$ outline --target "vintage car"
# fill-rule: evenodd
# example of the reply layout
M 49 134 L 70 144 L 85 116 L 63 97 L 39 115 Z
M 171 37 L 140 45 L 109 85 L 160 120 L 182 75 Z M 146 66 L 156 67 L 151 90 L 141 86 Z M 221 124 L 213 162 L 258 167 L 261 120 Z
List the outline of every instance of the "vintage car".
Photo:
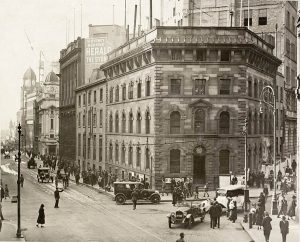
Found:
M 196 219 L 200 220 L 200 222 L 203 222 L 206 213 L 208 208 L 207 207 L 207 202 L 205 201 L 198 204 L 192 204 L 192 201 L 189 207 L 181 207 L 175 211 L 170 213 L 167 217 L 168 218 L 168 222 L 169 228 L 171 228 L 173 223 L 174 224 L 182 224 L 190 229 L 193 223 L 195 223 Z
M 50 171 L 50 168 L 46 167 L 41 167 L 37 169 L 39 170 L 38 171 L 37 178 L 38 182 L 50 182 L 50 180 L 53 184 L 53 177 Z
M 37 164 L 34 158 L 32 156 L 27 163 L 27 168 L 29 169 L 33 168 L 33 169 L 37 168 Z
M 228 201 L 227 197 L 231 198 L 235 201 L 237 202 L 237 208 L 243 208 L 244 204 L 244 186 L 240 185 L 232 185 L 221 188 L 218 188 L 217 191 L 217 202 L 220 203 L 223 208 L 227 208 L 227 205 Z
M 138 196 L 138 200 L 148 200 L 152 202 L 153 203 L 159 203 L 161 198 L 158 191 L 156 191 L 149 189 L 144 189 L 143 184 L 140 182 L 114 182 L 114 200 L 115 200 L 117 204 L 124 204 L 127 200 L 131 200 L 131 195 L 133 190 L 137 188 Z

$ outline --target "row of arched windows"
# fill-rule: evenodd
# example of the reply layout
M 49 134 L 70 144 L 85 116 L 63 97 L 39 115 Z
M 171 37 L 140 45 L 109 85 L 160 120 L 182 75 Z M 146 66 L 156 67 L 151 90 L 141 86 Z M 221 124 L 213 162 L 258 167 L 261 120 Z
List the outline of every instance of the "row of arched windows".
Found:
M 129 166 L 133 165 L 134 157 L 135 155 L 135 166 L 137 167 L 141 167 L 142 165 L 142 149 L 139 145 L 135 147 L 131 144 L 130 143 L 127 147 L 124 143 L 119 144 L 117 141 L 113 146 L 112 142 L 109 143 L 108 152 L 108 158 L 110 162 L 112 162 L 125 165 L 129 165 Z M 144 154 L 144 165 L 145 169 L 149 169 L 150 167 L 150 151 L 148 147 L 145 147 Z
M 109 101 L 110 103 L 124 101 L 127 99 L 133 99 L 135 96 L 136 94 L 136 98 L 142 98 L 143 96 L 146 97 L 151 95 L 150 89 L 151 87 L 151 81 L 150 77 L 147 77 L 145 83 L 145 88 L 144 86 L 145 91 L 143 95 L 142 88 L 143 83 L 140 81 L 139 80 L 136 86 L 136 91 L 134 88 L 134 82 L 130 82 L 128 85 L 128 90 L 125 89 L 127 88 L 125 83 L 121 85 L 121 87 L 120 88 L 118 84 L 116 87 L 110 87 L 109 92 Z M 120 97 L 120 92 L 121 94 L 121 100 Z
M 194 119 L 194 129 L 195 133 L 201 133 L 205 132 L 206 128 L 206 114 L 205 110 L 201 109 L 197 109 L 195 112 Z M 181 115 L 179 111 L 174 111 L 170 113 L 170 133 L 173 134 L 180 134 L 182 129 L 181 124 Z M 228 111 L 222 111 L 219 116 L 219 133 L 222 134 L 229 134 L 230 130 L 230 115 Z
M 136 119 L 136 128 L 135 133 L 142 133 L 142 125 L 143 119 L 145 124 L 144 129 L 145 127 L 144 131 L 146 134 L 150 134 L 150 122 L 151 118 L 150 113 L 147 109 L 143 118 L 141 112 L 138 112 L 135 118 L 132 112 L 129 113 L 127 118 L 125 112 L 122 112 L 121 117 L 117 111 L 113 117 L 113 114 L 111 113 L 110 112 L 108 124 L 109 132 L 122 133 L 134 133 L 133 127 L 134 119 Z
M 256 112 L 254 112 L 254 115 L 250 110 L 248 113 L 248 123 L 247 130 L 249 135 L 254 134 L 272 134 L 273 126 L 273 114 L 266 112 L 262 113 Z

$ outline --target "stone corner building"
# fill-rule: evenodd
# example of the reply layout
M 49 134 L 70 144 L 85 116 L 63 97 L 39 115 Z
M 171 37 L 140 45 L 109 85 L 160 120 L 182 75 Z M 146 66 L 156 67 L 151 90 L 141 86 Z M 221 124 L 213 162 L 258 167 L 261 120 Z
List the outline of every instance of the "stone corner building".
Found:
M 255 34 L 245 28 L 213 27 L 158 27 L 131 41 L 111 52 L 108 56 L 108 61 L 100 67 L 107 79 L 106 132 L 106 169 L 116 173 L 125 180 L 132 176 L 150 179 L 152 186 L 160 188 L 162 177 L 169 178 L 192 177 L 195 185 L 208 182 L 211 188 L 219 186 L 219 175 L 227 175 L 231 172 L 242 175 L 244 171 L 244 137 L 241 132 L 245 117 L 251 116 L 248 127 L 248 139 L 254 151 L 248 154 L 249 167 L 253 170 L 260 168 L 262 158 L 262 136 L 272 137 L 272 110 L 263 106 L 263 114 L 259 113 L 260 92 L 265 85 L 273 86 L 277 69 L 281 62 L 273 54 L 273 47 Z

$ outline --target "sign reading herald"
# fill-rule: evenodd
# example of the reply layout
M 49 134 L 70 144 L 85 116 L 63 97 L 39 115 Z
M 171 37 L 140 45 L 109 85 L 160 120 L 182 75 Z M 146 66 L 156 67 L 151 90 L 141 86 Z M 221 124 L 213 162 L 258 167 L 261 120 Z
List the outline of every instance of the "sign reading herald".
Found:
M 106 54 L 110 52 L 112 48 L 111 47 L 109 43 L 108 45 L 107 38 L 88 38 L 90 39 L 86 39 L 85 46 L 85 60 L 86 64 L 90 64 L 101 63 L 105 62 L 107 59 L 107 58 Z

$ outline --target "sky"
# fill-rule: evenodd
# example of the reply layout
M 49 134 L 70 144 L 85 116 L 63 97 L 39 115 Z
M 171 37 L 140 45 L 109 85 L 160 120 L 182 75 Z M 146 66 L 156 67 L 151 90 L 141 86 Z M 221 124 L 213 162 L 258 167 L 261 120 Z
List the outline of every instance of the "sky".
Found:
M 20 106 L 20 96 L 23 76 L 26 70 L 30 67 L 34 70 L 38 80 L 38 64 L 40 51 L 44 52 L 45 60 L 45 76 L 51 71 L 52 67 L 51 62 L 59 61 L 59 56 L 60 50 L 66 47 L 67 22 L 69 26 L 68 30 L 69 42 L 74 41 L 74 8 L 75 10 L 75 39 L 81 35 L 81 3 L 82 5 L 82 37 L 88 37 L 88 24 L 98 25 L 113 24 L 113 7 L 114 9 L 114 23 L 120 25 L 124 25 L 124 17 L 125 11 L 124 4 L 125 0 L 0 0 L 1 5 L 0 10 L 0 44 L 1 48 L 0 57 L 0 129 L 7 129 L 10 120 L 16 122 L 16 114 Z M 142 2 L 141 15 L 142 29 L 147 29 L 147 16 L 149 16 L 149 0 L 127 0 L 127 22 L 131 29 L 133 25 L 134 9 L 134 5 Z M 160 18 L 159 0 L 153 0 L 153 18 Z

